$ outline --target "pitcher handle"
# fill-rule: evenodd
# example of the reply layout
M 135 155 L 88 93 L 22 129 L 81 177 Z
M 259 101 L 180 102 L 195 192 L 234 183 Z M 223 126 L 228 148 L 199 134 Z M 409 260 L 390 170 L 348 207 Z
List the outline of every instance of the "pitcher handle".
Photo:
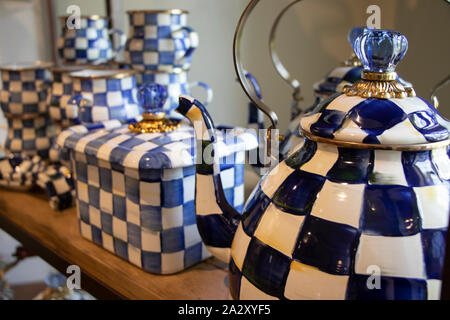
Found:
M 270 160 L 272 157 L 271 147 L 272 141 L 272 129 L 277 135 L 278 129 L 278 118 L 275 112 L 260 99 L 247 80 L 245 72 L 241 62 L 240 51 L 240 47 L 243 29 L 248 18 L 255 6 L 258 4 L 259 0 L 251 0 L 245 9 L 240 18 L 236 28 L 233 44 L 233 59 L 236 73 L 240 84 L 249 99 L 270 119 L 271 123 L 266 136 L 266 154 Z
M 177 65 L 178 64 L 184 65 L 186 60 L 190 58 L 197 47 L 198 47 L 199 41 L 198 33 L 191 27 L 187 26 L 182 26 L 181 28 L 173 32 L 172 31 L 172 36 L 174 36 L 181 31 L 184 30 L 188 33 L 189 41 L 190 39 L 190 44 L 185 53 L 183 57 L 182 57 L 177 61 Z
M 432 103 L 435 108 L 438 109 L 439 105 L 439 102 L 437 97 L 436 94 L 439 90 L 450 82 L 450 75 L 446 75 L 448 76 L 441 81 L 432 89 L 430 97 Z
M 119 54 L 122 49 L 124 49 L 127 39 L 126 35 L 119 29 L 110 29 L 109 31 L 108 29 L 108 34 L 111 35 L 115 33 L 119 35 L 119 46 L 111 51 L 113 51 L 113 54 L 112 59 L 113 59 Z
M 211 102 L 213 98 L 213 91 L 211 87 L 207 84 L 203 82 L 198 81 L 194 82 L 188 83 L 188 87 L 189 89 L 193 87 L 199 87 L 203 88 L 206 92 L 206 99 L 204 103 L 201 103 L 205 106 L 206 106 L 211 103 Z
M 300 81 L 292 77 L 281 61 L 276 50 L 275 44 L 276 32 L 279 24 L 281 20 L 285 14 L 292 6 L 301 1 L 302 0 L 295 0 L 285 7 L 279 14 L 276 18 L 274 23 L 270 31 L 269 42 L 269 48 L 272 61 L 274 66 L 281 78 L 287 82 L 294 90 L 292 96 L 291 116 L 292 118 L 301 111 L 298 104 L 304 99 L 301 95 L 301 86 Z

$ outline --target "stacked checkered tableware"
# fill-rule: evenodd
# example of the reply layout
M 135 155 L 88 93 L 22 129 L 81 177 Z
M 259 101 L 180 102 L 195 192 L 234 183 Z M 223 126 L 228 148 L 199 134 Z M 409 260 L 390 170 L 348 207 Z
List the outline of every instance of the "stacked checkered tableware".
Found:
M 193 128 L 187 122 L 164 118 L 163 107 L 168 94 L 163 86 L 148 85 L 139 90 L 144 111 L 142 122 L 123 125 L 118 120 L 106 121 L 101 124 L 86 124 L 71 127 L 59 135 L 57 143 L 69 156 L 75 177 L 77 210 L 81 235 L 86 238 L 151 273 L 168 274 L 180 271 L 206 258 L 209 254 L 202 242 L 196 226 L 194 199 L 195 195 L 195 142 Z M 221 146 L 222 176 L 224 183 L 224 194 L 233 207 L 239 211 L 243 209 L 243 182 L 245 150 L 256 147 L 256 137 L 236 129 L 230 133 L 218 129 L 218 142 Z M 210 202 L 210 198 L 201 200 Z
M 205 82 L 189 82 L 187 76 L 192 60 L 193 54 L 198 45 L 198 35 L 191 27 L 187 26 L 187 19 L 188 11 L 173 9 L 171 10 L 138 10 L 128 11 L 130 27 L 128 39 L 125 48 L 125 65 L 131 69 L 139 71 L 138 77 L 138 84 L 153 83 L 165 86 L 168 90 L 169 94 L 164 110 L 169 116 L 177 118 L 179 114 L 172 112 L 177 106 L 179 96 L 183 94 L 190 94 L 190 89 L 196 85 L 205 89 L 207 97 L 205 104 L 209 104 L 212 99 L 212 90 Z

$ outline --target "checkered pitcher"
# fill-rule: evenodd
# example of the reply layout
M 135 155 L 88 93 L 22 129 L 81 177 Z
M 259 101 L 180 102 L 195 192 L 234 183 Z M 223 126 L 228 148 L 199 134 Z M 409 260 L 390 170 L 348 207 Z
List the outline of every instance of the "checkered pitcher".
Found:
M 229 290 L 233 299 L 439 299 L 449 213 L 449 123 L 426 100 L 416 97 L 412 88 L 406 88 L 397 81 L 396 66 L 407 51 L 407 38 L 396 31 L 370 29 L 357 37 L 353 43 L 354 50 L 363 65 L 362 79 L 321 103 L 314 111 L 303 116 L 299 125 L 305 140 L 304 145 L 264 176 L 247 201 L 242 215 L 232 208 L 224 196 L 219 164 L 197 164 L 196 179 L 196 221 L 202 239 L 212 254 L 229 263 Z M 218 151 L 213 122 L 206 109 L 196 100 L 183 95 L 177 110 L 192 122 L 202 122 L 195 127 L 199 154 L 212 145 L 214 154 Z M 235 66 L 246 93 L 264 113 L 270 116 L 275 127 L 276 118 L 268 107 L 255 97 L 246 81 L 236 45 L 240 40 L 242 23 L 258 1 L 252 1 L 244 12 L 237 29 L 235 40 Z M 374 265 L 379 271 L 374 279 Z

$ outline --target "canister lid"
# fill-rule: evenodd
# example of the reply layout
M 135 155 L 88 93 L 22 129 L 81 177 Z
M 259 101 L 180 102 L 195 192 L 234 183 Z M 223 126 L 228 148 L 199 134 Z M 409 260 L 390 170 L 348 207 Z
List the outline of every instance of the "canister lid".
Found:
M 123 125 L 118 121 L 108 121 L 104 123 L 74 126 L 62 132 L 57 139 L 57 143 L 60 147 L 93 157 L 104 161 L 117 168 L 143 169 L 164 169 L 191 166 L 196 164 L 195 136 L 193 127 L 186 121 L 181 121 L 179 127 L 176 131 L 155 133 L 137 133 L 130 131 L 127 125 Z M 258 145 L 256 137 L 253 133 L 241 128 L 217 129 L 219 157 L 225 157 L 240 151 L 255 149 Z

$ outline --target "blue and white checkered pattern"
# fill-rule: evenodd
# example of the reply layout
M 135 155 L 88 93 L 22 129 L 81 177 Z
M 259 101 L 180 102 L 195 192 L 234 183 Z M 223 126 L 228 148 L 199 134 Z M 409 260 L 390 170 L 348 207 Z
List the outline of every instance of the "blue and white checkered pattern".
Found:
M 334 69 L 326 75 L 324 79 L 314 84 L 313 87 L 316 95 L 320 96 L 321 98 L 325 98 L 330 95 L 341 92 L 346 85 L 350 85 L 361 79 L 361 74 L 363 70 L 362 66 L 353 67 L 355 66 L 342 66 Z
M 137 98 L 136 77 L 130 76 L 118 79 L 112 78 L 95 78 L 91 79 L 77 78 L 73 78 L 74 96 L 66 105 L 66 116 L 70 119 L 78 120 L 84 123 L 89 123 L 98 122 L 116 119 L 117 120 L 125 120 L 139 116 L 141 113 L 141 109 L 137 102 Z M 84 103 L 81 108 L 79 106 L 81 98 L 88 102 Z
M 189 83 L 187 77 L 187 71 L 182 71 L 178 72 L 144 72 L 137 75 L 137 79 L 138 85 L 150 83 L 155 83 L 166 87 L 168 92 L 168 98 L 163 107 L 164 111 L 170 116 L 172 116 L 171 112 L 178 106 L 179 96 L 189 94 L 192 87 L 199 86 L 205 89 L 208 97 L 205 105 L 207 105 L 211 102 L 213 94 L 212 90 L 205 82 L 195 82 Z
M 63 166 L 57 165 L 51 165 L 46 167 L 43 171 L 38 173 L 36 184 L 45 190 L 48 197 L 50 206 L 55 210 L 62 210 L 70 207 L 74 204 L 75 196 L 75 190 L 72 175 L 68 169 Z
M 406 145 L 433 142 L 449 139 L 449 122 L 440 116 L 434 107 L 425 100 L 418 97 L 412 97 L 400 99 L 391 99 L 387 100 L 370 98 L 366 99 L 356 96 L 351 98 L 344 94 L 331 97 L 320 104 L 313 113 L 307 114 L 300 120 L 301 126 L 304 130 L 321 137 L 347 141 L 374 144 L 395 144 Z
M 198 45 L 198 35 L 191 28 L 186 26 L 187 15 L 184 12 L 179 14 L 138 12 L 129 12 L 130 31 L 125 50 L 125 61 L 137 70 L 165 70 L 175 68 L 189 68 L 192 60 L 192 54 Z
M 36 117 L 38 118 L 22 119 L 17 118 L 13 119 L 8 119 L 8 131 L 7 138 L 5 142 L 5 151 L 16 155 L 27 156 L 31 156 L 38 155 L 44 159 L 49 159 L 49 151 L 55 137 L 55 133 L 51 124 L 50 119 L 43 117 Z
M 20 71 L 2 70 L 2 89 L 0 92 L 0 105 L 6 117 L 7 116 L 17 116 L 21 117 L 25 115 L 42 115 L 47 113 L 47 89 L 50 75 L 47 69 L 37 69 L 35 70 L 26 70 Z
M 73 95 L 73 79 L 69 75 L 70 72 L 75 70 L 66 69 L 65 71 L 59 68 L 51 71 L 51 86 L 47 101 L 48 105 L 48 109 L 49 115 L 53 122 L 56 123 L 61 124 L 62 127 L 67 127 L 74 124 L 74 121 L 68 118 L 66 114 L 66 107 L 70 99 Z
M 268 174 L 256 188 L 245 208 L 242 221 L 237 230 L 231 250 L 230 289 L 232 297 L 238 299 L 439 299 L 439 295 L 449 215 L 449 172 L 450 162 L 445 148 L 431 151 L 411 152 L 347 149 L 320 144 L 307 140 L 304 146 L 274 169 L 276 173 Z M 373 270 L 371 266 L 378 267 L 381 273 L 379 289 L 370 290 L 367 285 Z
M 26 189 L 30 188 L 36 184 L 38 173 L 45 171 L 45 164 L 39 156 L 27 157 L 22 158 L 18 156 L 12 157 L 0 159 L 0 185 L 4 187 L 15 189 Z
M 166 274 L 178 272 L 206 258 L 209 254 L 202 242 L 196 226 L 194 199 L 195 195 L 195 145 L 193 129 L 184 122 L 177 131 L 167 133 L 137 134 L 129 131 L 126 126 L 118 127 L 112 122 L 103 124 L 96 130 L 88 129 L 84 126 L 72 127 L 60 134 L 57 145 L 69 151 L 76 182 L 77 202 L 81 234 L 88 239 L 149 272 L 161 274 Z M 227 199 L 238 211 L 243 209 L 245 141 L 249 140 L 256 144 L 255 139 L 243 133 L 232 137 L 221 134 L 220 143 L 222 147 L 223 171 L 222 175 L 226 185 L 225 192 Z
M 199 232 L 209 251 L 225 261 L 230 259 L 229 287 L 233 299 L 435 299 L 439 297 L 450 205 L 450 169 L 449 147 L 426 151 L 410 152 L 364 149 L 348 149 L 306 140 L 303 147 L 268 173 L 257 186 L 247 202 L 242 216 L 227 205 L 223 198 L 223 185 L 220 174 L 220 166 L 203 163 L 197 166 L 196 205 Z M 201 104 L 189 97 L 181 97 L 178 111 L 193 121 L 202 121 L 203 126 L 197 125 L 196 132 L 203 147 L 218 150 L 211 117 Z M 371 290 L 367 284 L 374 270 L 374 266 L 380 271 L 380 288 Z
M 80 17 L 80 28 L 69 29 L 67 28 L 65 19 L 61 19 L 62 27 L 62 32 L 57 44 L 60 57 L 64 63 L 91 64 L 98 64 L 107 62 L 113 58 L 116 53 L 113 49 L 109 36 L 111 31 L 107 29 L 108 24 L 106 19 L 98 18 Z M 113 30 L 117 32 L 121 34 L 120 30 Z M 126 42 L 123 38 L 122 43 Z

